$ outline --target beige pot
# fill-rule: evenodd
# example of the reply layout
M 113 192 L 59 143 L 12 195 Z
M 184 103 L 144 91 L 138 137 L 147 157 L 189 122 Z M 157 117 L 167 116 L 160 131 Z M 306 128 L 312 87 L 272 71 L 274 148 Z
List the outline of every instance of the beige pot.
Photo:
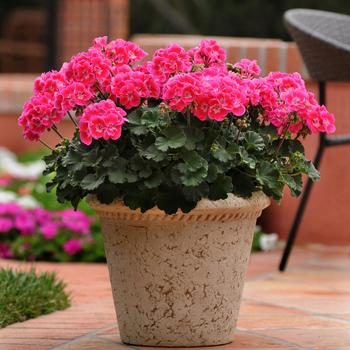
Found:
M 186 215 L 179 211 L 176 215 L 167 215 L 155 207 L 143 214 L 139 210 L 133 211 L 117 201 L 110 205 L 101 204 L 93 197 L 89 197 L 89 204 L 97 213 L 101 219 L 108 265 L 121 338 L 124 343 L 139 345 L 179 347 L 218 345 L 233 342 L 235 325 L 237 320 L 246 270 L 250 253 L 253 233 L 257 219 L 263 209 L 269 205 L 269 200 L 263 193 L 256 193 L 248 200 L 229 195 L 228 199 L 216 201 L 201 200 L 195 209 Z

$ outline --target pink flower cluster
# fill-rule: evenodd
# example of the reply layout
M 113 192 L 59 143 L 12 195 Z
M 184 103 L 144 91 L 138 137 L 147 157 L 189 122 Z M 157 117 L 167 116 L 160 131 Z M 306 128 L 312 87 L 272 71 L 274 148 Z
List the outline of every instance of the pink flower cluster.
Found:
M 74 110 L 77 118 L 82 142 L 89 145 L 93 139 L 102 138 L 116 140 L 120 137 L 127 110 L 139 107 L 152 98 L 162 100 L 175 110 L 189 112 L 202 121 L 208 119 L 222 121 L 229 115 L 249 117 L 252 108 L 258 108 L 263 123 L 275 125 L 280 134 L 288 130 L 293 134 L 301 132 L 335 132 L 334 117 L 324 106 L 319 106 L 312 93 L 308 92 L 303 81 L 298 73 L 291 74 L 274 72 L 265 77 L 259 77 L 261 69 L 254 60 L 243 59 L 232 66 L 226 65 L 226 51 L 214 40 L 202 40 L 197 47 L 187 50 L 176 44 L 171 44 L 166 48 L 157 50 L 151 60 L 136 64 L 145 57 L 146 53 L 134 43 L 118 39 L 108 43 L 106 36 L 95 39 L 92 47 L 85 52 L 79 53 L 61 67 L 61 71 L 54 71 L 43 74 L 34 82 L 34 96 L 24 105 L 24 109 L 19 119 L 19 123 L 24 129 L 24 136 L 31 140 L 38 140 L 45 131 L 51 129 L 70 111 Z
M 225 67 L 226 63 L 226 51 L 214 40 L 202 40 L 198 46 L 189 50 L 189 53 L 193 63 L 197 65 L 198 64 L 202 64 L 206 67 L 211 67 L 215 66 L 220 67 Z
M 164 87 L 163 98 L 173 109 L 182 111 L 189 107 L 194 116 L 203 121 L 208 118 L 214 120 L 221 121 L 230 113 L 241 117 L 245 112 L 249 101 L 246 96 L 245 89 L 245 82 L 233 73 L 215 68 L 206 68 L 200 71 L 176 76 L 168 80 Z
M 320 132 L 331 133 L 335 132 L 335 119 L 333 114 L 329 113 L 325 107 L 318 104 L 313 93 L 307 91 L 305 84 L 299 73 L 290 74 L 278 72 L 272 72 L 267 77 L 251 80 L 250 89 L 250 97 L 252 105 L 261 105 L 264 111 L 263 116 L 266 123 L 270 123 L 275 126 L 280 134 L 288 130 L 291 133 L 295 135 L 305 127 L 312 133 Z
M 8 244 L 1 242 L 5 234 L 12 232 L 17 232 L 22 236 L 31 236 L 35 234 L 41 234 L 46 240 L 50 240 L 56 237 L 61 230 L 71 232 L 71 238 L 64 242 L 62 246 L 63 250 L 69 255 L 75 254 L 83 249 L 83 241 L 90 237 L 90 232 L 91 220 L 82 212 L 69 209 L 61 211 L 52 212 L 40 208 L 32 209 L 26 209 L 15 203 L 8 203 L 4 204 L 0 204 L 0 258 L 7 258 L 12 256 Z
M 122 126 L 127 119 L 123 118 L 127 113 L 122 109 L 116 106 L 114 102 L 110 100 L 105 100 L 89 105 L 84 111 L 80 119 L 79 126 L 80 134 L 82 142 L 88 145 L 92 143 L 92 139 L 98 139 L 100 138 L 116 140 L 121 136 Z
M 115 99 L 126 109 L 130 109 L 139 106 L 141 103 L 142 99 L 151 98 L 159 98 L 160 90 L 160 85 L 154 78 L 151 74 L 138 71 L 133 71 L 131 70 L 126 72 L 116 74 L 112 79 L 110 87 L 110 91 Z

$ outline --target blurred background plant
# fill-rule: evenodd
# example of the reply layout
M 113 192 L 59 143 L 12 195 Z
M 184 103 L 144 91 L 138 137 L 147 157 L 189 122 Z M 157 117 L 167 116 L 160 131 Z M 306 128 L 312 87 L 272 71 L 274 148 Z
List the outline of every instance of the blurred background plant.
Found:
M 100 232 L 100 226 L 86 202 L 82 202 L 78 211 L 74 212 L 69 205 L 58 204 L 54 193 L 47 193 L 44 185 L 46 181 L 42 175 L 43 163 L 39 160 L 45 151 L 30 152 L 19 156 L 17 161 L 16 155 L 1 147 L 0 152 L 0 258 L 14 258 L 28 260 L 67 261 L 79 261 L 94 262 L 105 261 L 102 238 Z

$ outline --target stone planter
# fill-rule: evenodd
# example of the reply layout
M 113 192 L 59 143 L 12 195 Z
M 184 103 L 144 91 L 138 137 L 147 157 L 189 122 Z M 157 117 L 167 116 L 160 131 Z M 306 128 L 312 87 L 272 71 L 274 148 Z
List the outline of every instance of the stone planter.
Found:
M 216 201 L 203 200 L 199 202 L 196 208 L 186 215 L 180 212 L 174 215 L 167 215 L 155 207 L 143 214 L 139 210 L 133 211 L 118 202 L 108 205 L 101 204 L 93 197 L 89 197 L 89 203 L 101 219 L 107 259 L 121 338 L 124 343 L 139 345 L 179 347 L 219 345 L 232 342 L 235 329 L 256 220 L 263 209 L 269 205 L 269 200 L 263 193 L 256 193 L 248 200 L 229 195 L 228 199 Z

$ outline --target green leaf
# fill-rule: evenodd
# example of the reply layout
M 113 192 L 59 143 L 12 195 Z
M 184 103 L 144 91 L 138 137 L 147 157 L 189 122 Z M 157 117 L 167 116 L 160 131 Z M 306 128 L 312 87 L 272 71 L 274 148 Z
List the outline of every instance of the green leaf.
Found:
M 154 193 L 152 193 L 148 191 L 144 191 L 144 192 L 131 193 L 126 195 L 123 200 L 125 205 L 129 207 L 129 208 L 133 210 L 140 209 L 142 213 L 143 212 L 147 211 L 155 206 Z
M 199 185 L 200 186 L 184 187 L 183 189 L 183 193 L 186 199 L 190 201 L 194 201 L 196 202 L 208 196 L 209 191 L 209 187 L 207 183 L 204 182 Z
M 158 108 L 150 108 L 152 109 L 148 109 L 143 112 L 141 118 L 141 124 L 146 126 L 149 128 L 154 128 L 160 126 L 162 120 L 163 122 L 164 118 L 159 111 Z
M 178 190 L 174 188 L 173 190 L 165 191 L 159 194 L 157 200 L 157 204 L 158 208 L 165 211 L 168 215 L 174 214 L 180 209 L 185 213 L 189 212 L 198 204 L 194 201 L 190 201 L 185 198 Z
M 262 185 L 264 191 L 267 195 L 272 196 L 277 200 L 280 200 L 282 197 L 282 193 L 284 185 L 280 178 L 280 174 L 278 170 L 270 163 L 263 161 L 257 169 L 256 178 L 258 182 Z
M 147 127 L 143 125 L 138 125 L 140 126 L 130 126 L 129 128 L 130 132 L 136 135 L 141 136 L 139 135 L 144 135 L 148 133 L 148 131 Z
M 320 180 L 320 174 L 311 161 L 305 160 L 303 169 L 304 173 L 308 175 L 308 176 L 312 181 L 316 181 Z
M 194 171 L 200 168 L 201 167 L 205 166 L 206 162 L 206 160 L 200 156 L 197 152 L 193 151 L 188 151 L 183 153 L 183 159 L 188 166 L 189 170 Z
M 220 146 L 219 147 L 218 149 L 214 149 L 212 153 L 214 158 L 222 162 L 227 162 L 233 159 L 234 158 L 232 154 L 231 154 L 224 148 Z
M 95 189 L 103 183 L 105 179 L 105 176 L 100 176 L 96 174 L 87 174 L 83 179 L 81 183 L 81 187 L 86 190 L 90 191 Z
M 150 177 L 144 180 L 144 184 L 146 188 L 155 188 L 159 186 L 162 182 L 162 176 L 160 171 L 153 173 Z
M 302 181 L 302 177 L 301 175 L 293 176 L 292 176 L 288 174 L 282 176 L 284 181 L 290 189 L 291 190 L 291 194 L 295 197 L 297 197 L 301 194 L 303 185 Z
M 220 175 L 214 183 L 209 186 L 209 191 L 208 198 L 211 200 L 227 199 L 227 194 L 232 192 L 233 188 L 232 181 L 230 177 L 222 175 Z
M 122 158 L 118 158 L 114 163 L 112 167 L 108 168 L 107 172 L 109 180 L 113 183 L 116 184 L 120 184 L 125 182 L 127 176 L 126 171 L 126 167 L 127 161 Z
M 163 132 L 164 137 L 161 136 L 156 138 L 155 145 L 159 150 L 163 151 L 167 151 L 170 148 L 176 149 L 182 147 L 186 142 L 186 136 L 183 130 L 177 127 L 170 127 L 166 129 Z
M 154 162 L 159 162 L 163 161 L 166 157 L 166 153 L 163 152 L 159 150 L 156 146 L 152 144 L 150 146 L 143 150 L 139 150 L 139 154 L 147 159 L 152 160 L 156 161 Z
M 257 150 L 259 151 L 264 149 L 265 147 L 265 143 L 263 138 L 257 133 L 253 131 L 249 131 L 244 133 L 244 141 L 245 139 L 247 149 L 250 150 L 250 149 Z
M 195 150 L 196 148 L 197 143 L 202 143 L 202 142 L 204 139 L 204 134 L 202 130 L 197 128 L 191 128 L 189 129 L 185 129 L 186 138 L 186 142 L 184 146 L 187 150 Z
M 255 189 L 255 185 L 254 180 L 251 176 L 243 171 L 239 171 L 238 169 L 234 169 L 231 173 L 232 182 L 233 186 L 233 193 L 245 198 L 249 198 L 253 193 Z
M 214 164 L 212 163 L 208 165 L 208 170 L 207 174 L 206 181 L 210 183 L 215 181 L 217 177 L 218 173 L 218 167 Z
M 208 165 L 205 161 L 201 167 L 196 170 L 193 171 L 186 163 L 179 163 L 174 166 L 171 173 L 172 178 L 175 183 L 187 186 L 196 186 L 200 184 L 205 178 L 207 175 Z
M 118 196 L 119 193 L 117 187 L 113 184 L 103 184 L 99 186 L 96 192 L 97 197 L 100 202 L 105 204 L 109 204 L 113 202 Z

